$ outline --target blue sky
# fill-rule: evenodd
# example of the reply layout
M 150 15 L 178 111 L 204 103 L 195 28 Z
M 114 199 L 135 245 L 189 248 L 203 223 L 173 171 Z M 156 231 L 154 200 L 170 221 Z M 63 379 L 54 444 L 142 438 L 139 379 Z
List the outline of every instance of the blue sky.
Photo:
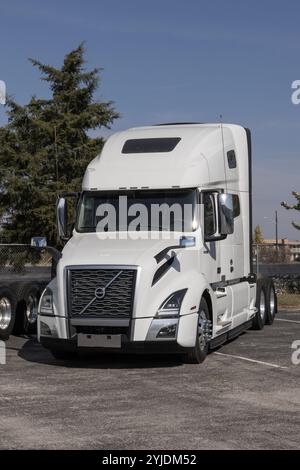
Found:
M 300 3 L 295 0 L 284 1 L 266 0 L 247 2 L 236 1 L 168 0 L 132 0 L 38 1 L 2 0 L 0 8 L 0 30 L 1 48 L 0 79 L 5 80 L 8 92 L 20 103 L 25 103 L 31 95 L 48 96 L 47 85 L 40 80 L 38 71 L 26 59 L 32 57 L 53 65 L 61 65 L 64 54 L 77 46 L 82 41 L 86 41 L 88 67 L 103 66 L 102 81 L 97 98 L 113 99 L 122 117 L 116 122 L 111 131 L 139 125 L 170 121 L 218 121 L 221 113 L 225 122 L 240 123 L 252 129 L 253 145 L 254 203 L 254 222 L 262 226 L 265 237 L 274 237 L 274 210 L 279 209 L 279 237 L 300 238 L 300 233 L 290 226 L 291 219 L 297 219 L 297 213 L 292 214 L 280 207 L 280 200 L 294 201 L 289 192 L 300 189 L 300 107 L 291 103 L 291 83 L 300 77 Z M 5 123 L 6 119 L 3 107 L 0 107 L 0 124 Z M 108 136 L 109 132 L 100 130 L 100 134 Z

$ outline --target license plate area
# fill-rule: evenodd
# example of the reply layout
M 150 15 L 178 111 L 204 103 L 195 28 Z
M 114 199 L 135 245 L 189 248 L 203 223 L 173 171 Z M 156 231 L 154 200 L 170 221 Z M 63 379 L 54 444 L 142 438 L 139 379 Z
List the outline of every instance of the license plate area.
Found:
M 77 347 L 108 348 L 121 348 L 121 335 L 115 335 L 93 334 L 89 334 L 79 333 L 77 337 Z

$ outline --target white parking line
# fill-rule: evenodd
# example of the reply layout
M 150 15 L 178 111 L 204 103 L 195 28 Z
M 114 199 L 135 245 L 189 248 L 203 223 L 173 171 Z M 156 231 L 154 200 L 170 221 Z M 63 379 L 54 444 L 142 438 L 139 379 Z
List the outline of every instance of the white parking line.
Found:
M 229 354 L 219 352 L 215 352 L 214 354 L 230 357 L 238 359 L 243 360 L 250 362 L 256 363 L 267 366 L 282 369 L 286 369 L 289 367 L 282 366 L 275 364 L 257 360 L 252 359 L 240 356 Z
M 275 321 L 291 322 L 292 323 L 300 324 L 300 321 L 295 320 L 291 320 L 287 319 L 276 318 Z

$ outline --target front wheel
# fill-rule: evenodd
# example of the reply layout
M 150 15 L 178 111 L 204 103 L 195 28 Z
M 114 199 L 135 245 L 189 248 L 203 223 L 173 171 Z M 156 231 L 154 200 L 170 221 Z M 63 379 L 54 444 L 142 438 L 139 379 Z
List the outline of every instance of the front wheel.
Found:
M 207 356 L 209 344 L 208 345 L 207 334 L 208 326 L 210 323 L 209 309 L 206 301 L 203 297 L 200 304 L 197 331 L 196 343 L 194 349 L 188 354 L 187 363 L 199 364 L 203 362 Z

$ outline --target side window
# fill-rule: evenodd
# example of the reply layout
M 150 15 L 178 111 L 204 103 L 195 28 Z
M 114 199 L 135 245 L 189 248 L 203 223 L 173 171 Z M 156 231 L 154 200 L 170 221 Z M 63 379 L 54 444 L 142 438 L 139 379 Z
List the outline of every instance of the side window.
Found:
M 214 235 L 216 231 L 216 223 L 215 208 L 214 197 L 212 194 L 208 193 L 203 193 L 204 216 L 204 233 L 205 237 L 208 237 Z
M 94 213 L 95 215 L 94 204 L 94 198 L 83 195 L 83 197 L 79 215 L 79 225 L 85 227 L 94 227 L 92 226 L 95 225 Z
M 234 218 L 238 217 L 240 214 L 240 207 L 239 196 L 234 194 L 233 197 L 233 210 Z

